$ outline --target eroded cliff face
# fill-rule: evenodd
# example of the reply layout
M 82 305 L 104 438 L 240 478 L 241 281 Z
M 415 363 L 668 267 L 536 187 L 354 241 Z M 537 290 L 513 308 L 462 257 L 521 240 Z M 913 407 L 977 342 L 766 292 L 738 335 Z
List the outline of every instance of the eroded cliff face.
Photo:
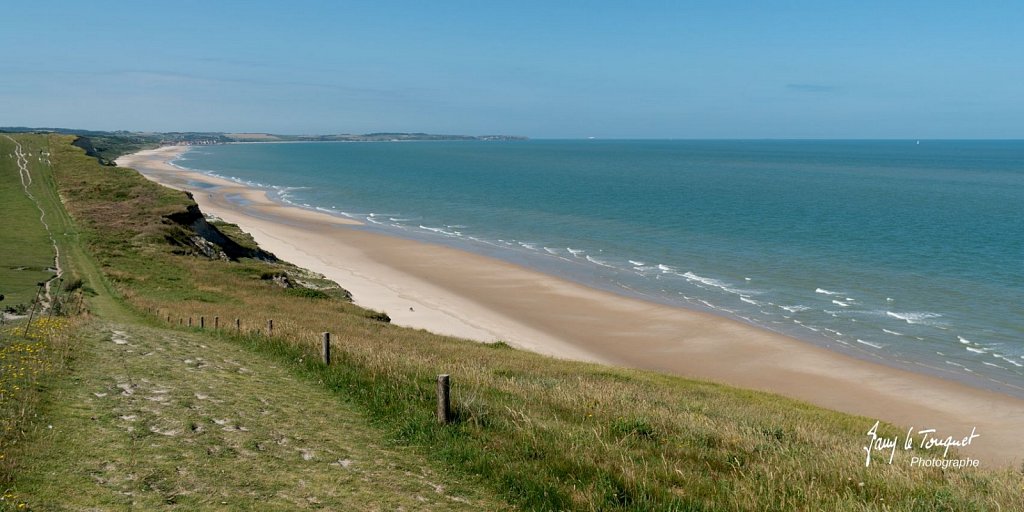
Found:
M 240 245 L 225 235 L 215 226 L 209 223 L 197 204 L 192 200 L 193 196 L 188 192 L 184 192 L 190 200 L 185 209 L 170 213 L 163 216 L 165 222 L 171 228 L 166 237 L 168 242 L 180 248 L 182 253 L 189 253 L 204 256 L 212 259 L 235 260 L 242 258 L 252 258 L 267 261 L 278 261 L 274 255 L 261 249 L 250 249 Z

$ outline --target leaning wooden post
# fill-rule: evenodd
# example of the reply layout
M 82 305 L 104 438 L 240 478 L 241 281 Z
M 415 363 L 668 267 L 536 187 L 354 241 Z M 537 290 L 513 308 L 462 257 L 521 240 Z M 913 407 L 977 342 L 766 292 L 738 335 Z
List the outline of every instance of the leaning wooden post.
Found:
M 215 330 L 219 330 L 219 316 L 215 316 L 214 319 L 214 328 Z
M 200 316 L 200 329 L 205 329 L 205 318 L 204 316 Z
M 441 424 L 447 424 L 451 422 L 450 399 L 450 386 L 448 374 L 442 374 L 437 376 L 437 421 Z
M 267 326 L 267 336 L 269 337 L 273 335 L 273 321 L 272 319 L 268 319 Z
M 39 303 L 39 295 L 45 284 L 45 282 L 38 282 L 37 292 L 32 302 L 32 306 L 28 320 L 28 321 L 25 325 L 25 329 L 22 337 L 27 337 L 36 309 L 36 307 Z
M 235 319 L 236 335 L 240 335 L 240 319 L 238 318 Z
M 324 364 L 328 366 L 331 364 L 330 341 L 330 332 L 322 332 L 322 340 L 321 353 Z
M 188 318 L 188 326 L 190 329 L 193 325 L 193 320 L 191 316 L 189 317 Z

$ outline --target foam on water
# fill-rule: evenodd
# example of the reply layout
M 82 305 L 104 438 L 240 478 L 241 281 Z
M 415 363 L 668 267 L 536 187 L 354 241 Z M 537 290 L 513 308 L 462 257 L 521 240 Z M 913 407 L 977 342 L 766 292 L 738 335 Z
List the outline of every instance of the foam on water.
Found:
M 1007 357 L 997 355 L 996 357 L 1013 365 L 1019 368 L 1024 368 L 1024 364 Z
M 452 233 L 448 232 L 441 228 L 436 227 L 432 227 L 421 225 L 417 226 L 421 229 L 440 234 L 450 235 L 451 237 Z
M 688 271 L 681 275 L 681 276 L 689 280 L 701 283 L 709 286 L 718 288 L 723 289 L 727 288 L 727 285 L 721 281 L 711 278 L 704 277 L 693 273 L 693 272 Z M 659 268 L 663 266 L 660 264 Z
M 780 305 L 779 307 L 784 310 L 794 313 L 811 310 L 812 308 L 808 306 L 800 305 L 791 305 L 793 306 Z
M 872 342 L 866 341 L 858 338 L 857 337 L 856 342 L 877 349 L 881 349 L 885 346 L 880 344 Z
M 607 263 L 592 257 L 588 255 L 584 258 L 588 261 L 597 265 L 608 268 L 617 268 L 613 266 L 608 264 Z
M 886 311 L 885 314 L 890 317 L 902 320 L 911 325 L 918 324 L 936 325 L 936 323 L 929 320 L 942 317 L 942 315 L 938 313 L 926 312 L 898 312 Z

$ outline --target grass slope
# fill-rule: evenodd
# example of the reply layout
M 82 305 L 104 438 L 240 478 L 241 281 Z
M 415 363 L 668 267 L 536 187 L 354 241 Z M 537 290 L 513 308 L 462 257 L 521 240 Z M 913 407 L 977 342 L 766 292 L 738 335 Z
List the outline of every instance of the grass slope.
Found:
M 329 510 L 500 510 L 505 506 L 471 487 L 440 474 L 409 448 L 387 445 L 354 408 L 322 388 L 297 380 L 285 365 L 236 345 L 197 334 L 98 321 L 80 337 L 80 355 L 74 374 L 50 391 L 52 404 L 46 411 L 47 428 L 35 439 L 18 480 L 18 494 L 38 510 L 135 509 L 230 510 L 287 510 L 323 508 Z
M 267 277 L 295 271 L 292 266 L 253 260 L 228 261 L 198 257 L 188 228 L 173 221 L 194 204 L 183 194 L 154 185 L 130 170 L 103 168 L 64 141 L 52 141 L 58 186 L 82 231 L 82 243 L 102 271 L 102 291 L 146 316 L 151 327 L 143 329 L 126 314 L 126 339 L 165 337 L 195 351 L 195 344 L 232 343 L 262 357 L 261 363 L 243 363 L 247 369 L 265 372 L 275 365 L 286 370 L 314 393 L 328 392 L 362 414 L 405 456 L 417 455 L 461 480 L 486 484 L 488 491 L 525 510 L 1024 510 L 1020 472 L 909 468 L 901 451 L 895 464 L 864 467 L 862 448 L 871 419 L 836 413 L 777 396 L 653 373 L 557 360 L 496 345 L 484 345 L 391 325 L 337 295 L 293 292 Z M 433 420 L 434 378 L 439 372 L 452 374 L 456 423 L 441 427 Z M 335 365 L 324 367 L 315 354 L 320 331 L 333 332 Z M 253 418 L 253 396 L 241 397 L 234 413 L 215 412 L 209 417 Z M 201 317 L 221 319 L 221 329 L 212 332 L 176 327 Z M 186 427 L 186 423 L 171 424 L 155 418 L 146 423 L 162 432 Z M 218 362 L 228 372 L 209 382 L 244 378 L 226 362 Z M 191 468 L 208 462 L 201 455 L 180 467 Z M 263 332 L 267 319 L 274 319 L 273 337 Z M 171 344 L 157 343 L 150 351 L 171 350 Z M 187 423 L 204 424 L 202 410 Z M 900 430 L 885 425 L 884 435 L 896 435 Z M 159 388 L 146 388 L 147 396 L 172 395 L 156 393 Z M 233 331 L 235 317 L 242 323 L 241 333 Z M 180 353 L 182 365 L 195 354 Z
M 21 304 L 28 305 L 36 295 L 38 283 L 51 278 L 55 274 L 47 269 L 53 266 L 54 250 L 44 225 L 40 221 L 40 213 L 35 203 L 26 195 L 19 172 L 18 162 L 15 153 L 16 143 L 0 134 L 0 202 L 3 206 L 3 227 L 0 231 L 0 294 L 5 294 L 5 300 L 0 305 L 0 309 Z M 29 137 L 20 137 L 24 152 L 28 154 L 30 171 L 36 176 L 40 174 L 39 150 L 45 147 L 46 138 L 39 136 Z M 35 183 L 29 190 L 36 192 L 41 189 L 41 183 Z

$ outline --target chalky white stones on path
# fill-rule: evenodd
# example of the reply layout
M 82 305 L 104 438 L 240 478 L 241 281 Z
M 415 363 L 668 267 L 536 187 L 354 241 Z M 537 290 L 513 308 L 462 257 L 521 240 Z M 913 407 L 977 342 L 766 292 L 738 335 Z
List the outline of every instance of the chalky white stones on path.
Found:
M 499 510 L 508 508 L 477 484 L 463 484 L 430 465 L 416 450 L 394 446 L 342 398 L 311 382 L 292 375 L 287 365 L 209 335 L 118 324 L 91 339 L 98 341 L 78 365 L 67 409 L 58 414 L 79 419 L 75 450 L 86 450 L 83 461 L 47 467 L 45 479 L 53 485 L 73 479 L 88 479 L 89 492 L 66 497 L 60 506 L 86 510 L 99 502 L 132 504 L 141 509 L 161 506 L 169 496 L 199 508 L 217 507 L 221 502 L 249 504 L 250 508 L 355 510 L 384 499 L 378 509 L 433 510 Z M 67 453 L 69 447 L 56 444 L 54 450 Z M 60 433 L 73 430 L 66 425 L 60 425 Z

